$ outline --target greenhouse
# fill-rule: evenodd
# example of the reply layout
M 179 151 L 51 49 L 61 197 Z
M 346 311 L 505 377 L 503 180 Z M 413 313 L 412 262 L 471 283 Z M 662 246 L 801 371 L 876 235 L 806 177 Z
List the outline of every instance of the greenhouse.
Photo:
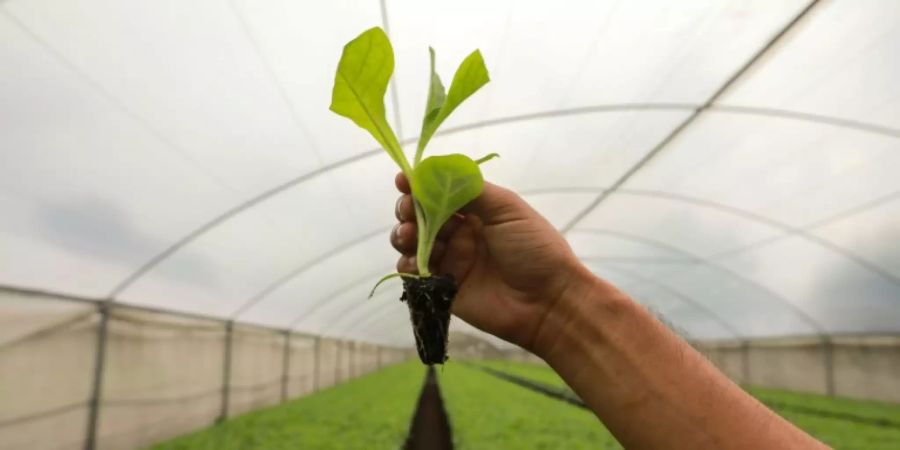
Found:
M 762 404 L 813 437 L 837 449 L 900 449 L 900 2 L 889 0 L 575 0 L 571 1 L 261 0 L 138 1 L 106 0 L 0 0 L 0 438 L 0 449 L 444 449 L 621 448 L 629 442 L 563 370 L 536 348 L 454 317 L 447 332 L 419 322 L 410 285 L 428 278 L 430 252 L 418 254 L 418 276 L 398 266 L 398 171 L 406 173 L 419 246 L 449 254 L 440 225 L 464 219 L 479 190 L 435 220 L 419 170 L 439 155 L 460 154 L 478 178 L 516 193 L 560 233 L 584 268 L 626 294 Z M 379 71 L 382 122 L 364 101 L 347 107 L 341 89 L 363 97 L 343 71 Z M 448 346 L 446 364 L 428 368 L 421 344 L 423 329 Z M 447 302 L 471 292 L 458 275 Z M 364 109 L 378 134 L 351 116 Z M 463 91 L 480 66 L 486 69 L 476 87 Z M 364 45 L 369 52 L 360 63 L 352 52 Z

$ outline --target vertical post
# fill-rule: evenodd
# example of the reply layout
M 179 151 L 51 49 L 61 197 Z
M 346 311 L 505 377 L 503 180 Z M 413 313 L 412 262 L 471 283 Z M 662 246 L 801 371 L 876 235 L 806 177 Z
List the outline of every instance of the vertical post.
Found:
M 281 400 L 282 404 L 288 399 L 288 390 L 290 363 L 290 354 L 291 334 L 290 330 L 284 330 L 285 341 L 282 360 Z
M 382 367 L 382 346 L 377 344 L 376 349 L 376 370 L 380 370 Z
M 233 342 L 233 321 L 230 320 L 225 323 L 225 343 L 223 357 L 222 399 L 220 413 L 217 422 L 223 422 L 227 417 L 229 406 L 232 350 Z
M 103 377 L 105 368 L 110 307 L 111 309 L 110 300 L 98 303 L 99 318 L 95 354 L 95 361 L 91 389 L 91 394 L 89 402 L 88 421 L 84 448 L 87 450 L 94 450 L 97 445 L 97 435 L 99 423 L 103 382 Z
M 317 392 L 319 389 L 320 358 L 321 338 L 322 337 L 316 336 L 314 343 L 314 352 L 313 375 L 313 392 Z
M 825 378 L 826 392 L 828 396 L 835 396 L 835 386 L 833 364 L 833 343 L 830 337 L 824 336 L 822 341 L 823 359 Z
M 750 344 L 749 340 L 742 340 L 740 346 L 742 366 L 742 383 L 745 385 L 751 385 L 750 354 Z
M 335 343 L 336 348 L 335 355 L 334 380 L 334 384 L 339 383 L 340 379 L 341 353 L 342 345 L 342 341 L 337 340 Z
M 348 379 L 352 379 L 358 376 L 357 357 L 357 346 L 355 341 L 351 341 L 349 344 L 348 365 Z

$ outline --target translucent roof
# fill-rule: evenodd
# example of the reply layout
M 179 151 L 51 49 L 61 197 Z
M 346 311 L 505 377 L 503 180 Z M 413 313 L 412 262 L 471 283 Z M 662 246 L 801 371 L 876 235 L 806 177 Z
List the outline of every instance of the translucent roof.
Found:
M 481 48 L 493 81 L 454 114 L 429 147 L 431 152 L 500 153 L 503 157 L 485 169 L 487 178 L 516 190 L 560 228 L 589 267 L 626 290 L 688 336 L 699 339 L 842 333 L 900 332 L 900 5 L 893 0 L 774 1 L 457 1 L 450 4 L 415 0 L 298 2 L 288 0 L 164 1 L 159 2 L 6 0 L 0 10 L 0 284 L 338 336 L 392 343 L 410 343 L 407 315 L 395 284 L 364 300 L 374 280 L 391 269 L 397 257 L 386 242 L 395 198 L 393 164 L 363 131 L 328 110 L 334 71 L 343 44 L 374 24 L 387 28 L 395 47 L 396 71 L 387 102 L 393 124 L 406 144 L 414 144 L 427 88 L 427 46 L 438 49 L 438 69 L 447 76 L 469 50 Z

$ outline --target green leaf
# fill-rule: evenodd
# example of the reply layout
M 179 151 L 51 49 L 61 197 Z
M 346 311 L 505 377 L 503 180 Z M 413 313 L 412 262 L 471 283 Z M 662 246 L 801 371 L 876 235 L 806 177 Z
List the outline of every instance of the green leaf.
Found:
M 380 285 L 386 281 L 397 277 L 412 278 L 416 279 L 420 278 L 418 275 L 409 273 L 395 272 L 397 273 L 392 273 L 385 276 L 378 280 L 370 292 L 368 298 L 372 298 L 374 295 L 376 290 Z
M 425 147 L 444 120 L 464 101 L 477 91 L 489 81 L 489 76 L 480 51 L 476 50 L 466 57 L 457 69 L 450 87 L 445 97 L 441 94 L 441 104 L 436 113 L 433 107 L 432 96 L 437 96 L 436 91 L 443 93 L 443 87 L 434 71 L 434 51 L 430 49 L 432 65 L 431 87 L 422 129 L 417 147 L 414 163 L 418 164 L 422 157 Z M 434 86 L 436 81 L 439 86 Z
M 388 38 L 381 28 L 375 27 L 364 32 L 345 46 L 336 72 L 330 108 L 333 112 L 350 119 L 373 136 L 405 173 L 409 174 L 411 169 L 394 132 L 385 118 L 384 96 L 394 69 L 394 59 L 392 47 Z
M 501 156 L 497 153 L 491 153 L 483 157 L 476 160 L 474 161 L 479 165 L 490 160 L 495 158 L 499 158 Z
M 417 265 L 422 276 L 428 276 L 428 263 L 436 236 L 442 225 L 458 210 L 479 196 L 483 188 L 483 178 L 477 163 L 467 156 L 459 154 L 433 156 L 425 159 L 415 167 L 411 183 L 413 196 L 421 208 L 424 216 L 426 235 L 417 250 Z
M 431 76 L 430 81 L 429 92 L 422 126 L 423 130 L 430 126 L 430 123 L 434 121 L 444 104 L 446 96 L 445 89 L 441 80 L 435 69 L 435 52 L 433 48 L 429 47 Z

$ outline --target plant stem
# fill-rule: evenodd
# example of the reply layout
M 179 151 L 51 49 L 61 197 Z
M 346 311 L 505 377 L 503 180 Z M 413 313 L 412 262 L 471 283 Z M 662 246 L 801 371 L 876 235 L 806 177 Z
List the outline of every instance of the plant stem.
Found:
M 417 251 L 416 260 L 418 271 L 420 276 L 425 277 L 432 276 L 428 268 L 430 258 L 431 250 L 430 246 L 428 245 L 429 231 L 422 209 L 417 200 L 413 200 L 417 224 L 418 235 L 417 238 Z

